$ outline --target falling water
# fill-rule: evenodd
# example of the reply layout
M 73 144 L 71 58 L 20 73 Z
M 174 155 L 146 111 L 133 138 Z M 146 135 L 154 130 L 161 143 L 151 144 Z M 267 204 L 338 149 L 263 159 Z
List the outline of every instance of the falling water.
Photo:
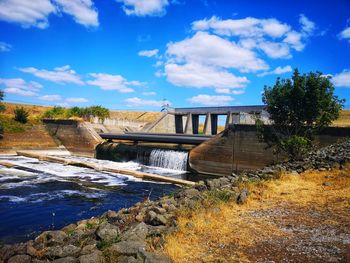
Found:
M 152 166 L 160 167 L 170 169 L 184 171 L 186 171 L 187 165 L 188 153 L 183 151 L 167 150 L 157 149 L 153 149 L 150 154 L 149 161 L 149 165 Z

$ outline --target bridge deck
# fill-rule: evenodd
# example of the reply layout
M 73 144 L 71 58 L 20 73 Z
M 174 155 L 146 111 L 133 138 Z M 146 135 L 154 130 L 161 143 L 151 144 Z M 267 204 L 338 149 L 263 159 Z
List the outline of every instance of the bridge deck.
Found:
M 128 133 L 124 134 L 110 133 L 101 133 L 100 135 L 102 139 L 117 140 L 128 140 L 132 141 L 155 142 L 164 143 L 185 144 L 189 144 L 198 145 L 213 137 L 212 136 L 196 135 L 173 134 L 155 133 Z

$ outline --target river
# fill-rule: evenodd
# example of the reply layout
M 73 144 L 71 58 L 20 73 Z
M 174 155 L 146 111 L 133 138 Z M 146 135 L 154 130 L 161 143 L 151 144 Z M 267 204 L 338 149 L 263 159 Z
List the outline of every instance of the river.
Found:
M 86 168 L 71 166 L 18 156 L 0 155 L 0 161 L 8 162 L 18 166 L 8 168 L 0 165 L 0 243 L 12 243 L 25 241 L 33 238 L 43 231 L 51 229 L 59 229 L 66 225 L 82 219 L 100 215 L 109 210 L 116 210 L 129 207 L 138 202 L 148 198 L 155 199 L 175 191 L 179 188 L 170 184 L 143 181 L 130 176 L 101 172 Z M 73 156 L 66 156 L 65 158 L 85 159 L 90 162 L 95 162 L 101 164 L 151 172 L 167 176 L 184 177 L 185 171 L 182 171 L 145 166 L 135 162 L 118 163 L 109 161 Z

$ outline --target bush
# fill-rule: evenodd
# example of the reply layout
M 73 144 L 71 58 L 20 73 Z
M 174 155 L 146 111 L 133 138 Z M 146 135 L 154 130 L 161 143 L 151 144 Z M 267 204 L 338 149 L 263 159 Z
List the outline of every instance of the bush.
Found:
M 50 118 L 48 119 L 57 118 L 64 118 L 65 116 L 65 109 L 63 107 L 55 106 L 55 107 L 51 109 L 46 111 L 43 115 L 43 118 Z
M 26 111 L 23 107 L 19 108 L 18 107 L 14 110 L 15 118 L 14 116 L 15 121 L 19 122 L 24 124 L 28 122 L 28 118 L 29 114 L 28 111 Z

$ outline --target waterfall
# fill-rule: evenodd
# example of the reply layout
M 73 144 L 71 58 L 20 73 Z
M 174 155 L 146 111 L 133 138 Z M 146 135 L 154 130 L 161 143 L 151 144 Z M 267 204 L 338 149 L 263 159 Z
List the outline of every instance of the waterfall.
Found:
M 149 159 L 149 165 L 159 167 L 176 170 L 185 171 L 187 170 L 187 165 L 188 153 L 184 151 L 167 150 L 157 149 L 153 149 L 150 154 Z

